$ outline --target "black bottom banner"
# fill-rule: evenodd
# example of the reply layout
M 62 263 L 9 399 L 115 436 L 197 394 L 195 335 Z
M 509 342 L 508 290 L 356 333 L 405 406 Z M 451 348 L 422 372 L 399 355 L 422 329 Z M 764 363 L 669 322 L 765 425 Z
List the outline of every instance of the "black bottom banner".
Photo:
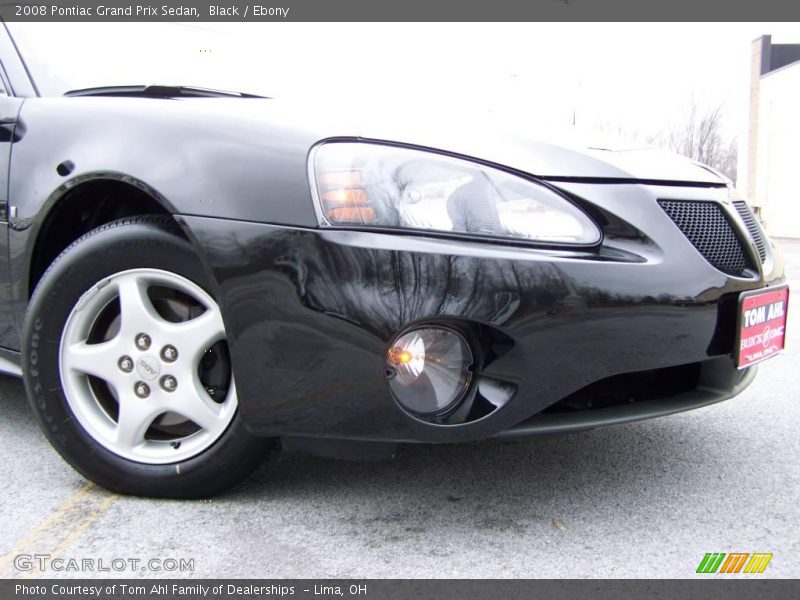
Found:
M 746 580 L 725 578 L 716 580 L 705 579 L 689 580 L 379 580 L 215 580 L 211 579 L 191 580 L 114 580 L 108 579 L 86 580 L 0 580 L 0 597 L 4 600 L 40 599 L 53 600 L 125 599 L 130 600 L 248 600 L 291 597 L 305 599 L 330 600 L 340 598 L 397 599 L 512 600 L 518 599 L 619 600 L 630 598 L 653 600 L 676 598 L 683 600 L 729 600 L 736 599 L 781 600 L 800 597 L 800 580 Z

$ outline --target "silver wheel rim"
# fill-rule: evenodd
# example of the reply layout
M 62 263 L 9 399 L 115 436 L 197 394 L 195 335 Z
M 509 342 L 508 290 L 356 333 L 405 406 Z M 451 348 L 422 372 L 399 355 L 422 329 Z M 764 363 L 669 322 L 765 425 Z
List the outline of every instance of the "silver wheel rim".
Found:
M 80 298 L 68 317 L 62 335 L 59 353 L 61 382 L 69 406 L 76 419 L 94 440 L 118 456 L 141 463 L 166 464 L 183 461 L 204 452 L 223 435 L 235 415 L 237 400 L 232 374 L 224 391 L 210 387 L 201 377 L 201 368 L 209 359 L 208 353 L 219 352 L 226 338 L 220 310 L 215 301 L 198 285 L 176 274 L 156 269 L 135 269 L 118 273 L 97 283 Z M 195 303 L 190 310 L 199 314 L 181 321 L 167 319 L 157 309 L 151 294 L 154 288 L 180 297 L 183 303 Z M 99 321 L 117 312 L 104 339 L 97 340 Z

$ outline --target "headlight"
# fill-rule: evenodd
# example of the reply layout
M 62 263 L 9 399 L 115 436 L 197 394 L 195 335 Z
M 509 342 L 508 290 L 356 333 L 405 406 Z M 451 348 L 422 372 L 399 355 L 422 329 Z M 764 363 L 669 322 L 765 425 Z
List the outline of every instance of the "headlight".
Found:
M 371 143 L 332 142 L 319 145 L 313 154 L 312 172 L 317 193 L 320 224 L 325 226 L 393 228 L 508 238 L 519 240 L 563 244 L 593 244 L 600 241 L 600 231 L 590 218 L 562 195 L 536 182 L 490 167 L 434 153 Z

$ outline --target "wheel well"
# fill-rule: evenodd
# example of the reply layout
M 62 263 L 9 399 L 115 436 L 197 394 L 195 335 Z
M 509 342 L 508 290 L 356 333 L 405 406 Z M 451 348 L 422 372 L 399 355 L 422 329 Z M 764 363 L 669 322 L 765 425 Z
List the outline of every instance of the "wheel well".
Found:
M 147 214 L 170 214 L 161 204 L 145 191 L 125 182 L 112 180 L 98 180 L 84 183 L 69 192 L 57 202 L 47 215 L 38 233 L 30 265 L 29 278 L 29 297 L 32 293 L 38 282 L 51 263 L 73 242 L 92 229 L 121 218 Z

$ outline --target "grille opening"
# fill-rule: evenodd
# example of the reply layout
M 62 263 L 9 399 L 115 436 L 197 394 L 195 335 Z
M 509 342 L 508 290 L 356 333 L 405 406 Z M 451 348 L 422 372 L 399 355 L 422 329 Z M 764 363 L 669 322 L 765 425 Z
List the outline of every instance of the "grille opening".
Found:
M 761 229 L 758 224 L 755 216 L 745 201 L 737 201 L 732 203 L 744 222 L 748 230 L 751 237 L 755 244 L 762 264 L 766 261 L 766 242 L 762 234 Z
M 638 402 L 659 400 L 695 390 L 698 385 L 702 368 L 701 363 L 690 363 L 684 365 L 617 375 L 598 381 L 577 391 L 544 410 L 542 414 L 559 414 L 623 406 Z
M 709 201 L 693 201 L 659 200 L 659 204 L 705 259 L 716 268 L 727 274 L 737 276 L 745 275 L 750 265 L 741 242 L 731 223 L 717 203 Z

